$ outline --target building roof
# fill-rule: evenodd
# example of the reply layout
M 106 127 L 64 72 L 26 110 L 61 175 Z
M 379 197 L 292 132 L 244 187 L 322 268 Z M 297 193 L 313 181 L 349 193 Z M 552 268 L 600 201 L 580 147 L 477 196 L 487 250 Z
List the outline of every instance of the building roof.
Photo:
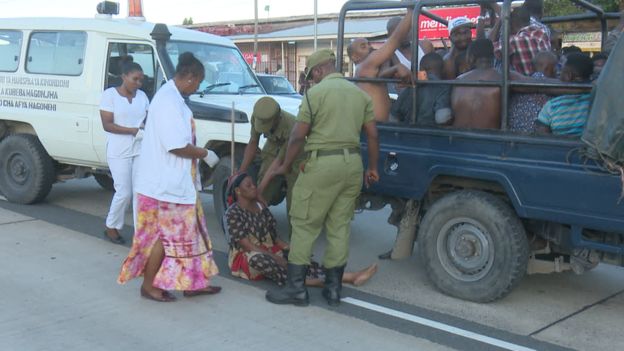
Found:
M 380 10 L 378 11 L 354 11 L 347 13 L 347 18 L 371 18 L 388 17 L 402 15 L 406 12 L 403 10 Z M 254 25 L 255 21 L 254 19 L 245 19 L 241 20 L 231 20 L 214 22 L 196 23 L 184 26 L 187 28 L 192 29 L 196 29 L 204 27 L 211 27 L 225 25 L 229 26 L 242 25 Z M 301 15 L 297 16 L 277 17 L 265 18 L 259 17 L 258 21 L 260 25 L 269 23 L 300 22 L 306 22 L 313 21 L 314 17 L 313 15 Z M 335 20 L 339 17 L 339 13 L 327 13 L 325 14 L 318 14 L 317 17 L 319 21 Z
M 152 41 L 150 33 L 153 31 L 155 24 L 143 21 L 124 18 L 120 19 L 104 16 L 93 18 L 0 18 L 0 27 L 4 29 L 39 30 L 69 30 L 92 31 L 106 33 L 124 38 L 133 38 Z M 195 41 L 199 42 L 210 43 L 230 47 L 234 47 L 234 43 L 229 39 L 210 34 L 184 28 L 177 26 L 169 25 L 168 28 L 172 35 L 171 40 Z
M 379 19 L 359 20 L 348 20 L 345 24 L 345 38 L 353 38 L 364 37 L 369 38 L 383 36 L 387 34 L 386 25 L 388 18 L 383 18 Z M 314 24 L 262 34 L 258 34 L 258 42 L 292 41 L 299 40 L 313 40 L 314 36 Z M 318 39 L 336 39 L 338 34 L 338 20 L 318 23 L 317 36 Z M 254 34 L 239 35 L 227 37 L 237 43 L 254 42 Z

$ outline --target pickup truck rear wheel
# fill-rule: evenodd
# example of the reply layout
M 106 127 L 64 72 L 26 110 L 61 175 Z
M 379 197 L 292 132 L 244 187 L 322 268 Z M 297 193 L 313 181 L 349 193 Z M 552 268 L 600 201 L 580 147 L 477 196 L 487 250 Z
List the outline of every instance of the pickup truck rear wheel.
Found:
M 419 228 L 419 250 L 422 262 L 430 279 L 438 289 L 449 295 L 477 302 L 489 302 L 502 298 L 512 290 L 526 273 L 529 255 L 529 246 L 524 228 L 514 211 L 502 200 L 490 194 L 476 191 L 459 191 L 445 196 L 436 201 L 426 213 Z
M 55 171 L 53 161 L 47 153 L 36 136 L 28 134 L 14 134 L 6 137 L 0 143 L 0 190 L 9 201 L 24 204 L 30 204 L 38 202 L 42 200 L 48 195 L 55 180 Z

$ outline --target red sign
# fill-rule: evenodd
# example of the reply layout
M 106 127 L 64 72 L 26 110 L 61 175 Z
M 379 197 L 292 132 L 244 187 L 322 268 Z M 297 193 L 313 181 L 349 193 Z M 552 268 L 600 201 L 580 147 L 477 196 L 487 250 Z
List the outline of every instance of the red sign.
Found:
M 419 18 L 419 39 L 434 39 L 447 38 L 449 37 L 448 28 L 444 25 L 425 16 L 421 15 Z M 435 9 L 431 9 L 430 12 L 449 21 L 457 17 L 466 17 L 471 21 L 476 24 L 477 18 L 480 14 L 480 7 L 476 6 L 472 6 L 468 7 L 443 8 Z
M 252 65 L 253 64 L 254 54 L 253 52 L 243 52 L 243 57 L 246 62 L 250 65 Z M 261 54 L 257 52 L 256 61 L 257 64 L 261 62 Z

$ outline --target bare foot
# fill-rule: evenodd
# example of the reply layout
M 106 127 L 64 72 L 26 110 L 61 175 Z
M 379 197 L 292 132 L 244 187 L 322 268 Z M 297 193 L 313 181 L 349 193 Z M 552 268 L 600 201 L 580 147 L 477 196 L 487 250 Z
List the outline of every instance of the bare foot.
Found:
M 355 286 L 360 286 L 367 282 L 377 271 L 378 267 L 377 263 L 375 263 L 363 270 L 356 273 L 356 277 L 353 282 L 354 287 Z

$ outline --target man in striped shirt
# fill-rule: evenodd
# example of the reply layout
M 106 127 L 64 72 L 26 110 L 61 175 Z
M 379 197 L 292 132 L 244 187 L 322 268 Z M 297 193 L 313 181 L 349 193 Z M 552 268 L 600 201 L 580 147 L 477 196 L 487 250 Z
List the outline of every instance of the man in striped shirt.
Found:
M 563 95 L 550 100 L 542 109 L 537 120 L 537 131 L 545 133 L 551 133 L 554 135 L 561 135 L 580 136 L 584 129 L 589 114 L 591 102 L 591 94 L 588 92 L 570 95 Z M 574 83 L 589 83 L 593 70 L 593 62 L 589 57 L 581 53 L 575 53 L 569 55 L 561 73 L 560 81 Z

